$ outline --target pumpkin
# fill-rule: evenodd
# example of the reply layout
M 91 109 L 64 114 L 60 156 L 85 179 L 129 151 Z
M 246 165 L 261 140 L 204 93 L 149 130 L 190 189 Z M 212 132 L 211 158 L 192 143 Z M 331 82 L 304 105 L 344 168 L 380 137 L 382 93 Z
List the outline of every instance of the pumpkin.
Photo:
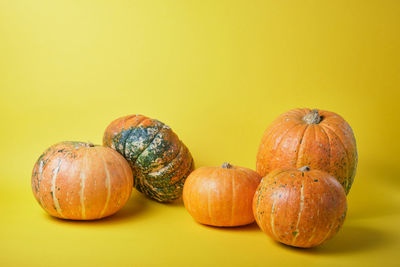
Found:
M 297 169 L 276 169 L 263 178 L 254 196 L 253 205 L 254 215 L 257 223 L 262 230 L 275 240 L 287 245 L 304 248 L 317 246 L 329 239 L 337 233 L 344 221 L 347 209 L 346 196 L 343 188 L 336 179 L 327 173 L 319 170 L 312 170 L 308 166 Z
M 132 172 L 128 163 L 121 155 L 112 149 L 81 142 L 62 142 L 52 146 L 41 155 L 35 164 L 32 175 L 32 188 L 34 196 L 44 210 L 54 217 L 77 220 L 90 220 L 102 218 L 113 214 L 122 208 L 131 196 L 133 181 Z
M 264 134 L 258 151 L 256 167 L 257 172 L 264 176 L 273 170 L 279 168 L 297 168 L 307 165 L 314 169 L 324 170 L 336 178 L 344 188 L 347 195 L 353 183 L 356 170 L 357 160 L 357 156 L 356 141 L 352 130 L 348 123 L 340 116 L 332 112 L 314 109 L 315 110 L 305 109 L 295 109 L 285 113 L 278 117 L 267 129 Z
M 183 191 L 183 198 L 184 204 L 188 212 L 197 222 L 208 225 L 217 226 L 227 226 L 225 227 L 245 225 L 254 222 L 254 218 L 252 210 L 252 202 L 255 191 L 262 177 L 253 170 L 224 163 L 221 167 L 202 167 L 197 169 L 190 174 L 185 183 Z
M 177 199 L 182 196 L 183 185 L 186 178 L 193 169 L 194 165 L 193 159 L 187 147 L 181 142 L 176 134 L 168 126 L 161 122 L 141 115 L 132 115 L 119 118 L 115 120 L 109 125 L 105 131 L 103 141 L 104 146 L 114 149 L 126 158 L 132 168 L 134 176 L 134 185 L 137 190 L 160 202 L 167 202 Z

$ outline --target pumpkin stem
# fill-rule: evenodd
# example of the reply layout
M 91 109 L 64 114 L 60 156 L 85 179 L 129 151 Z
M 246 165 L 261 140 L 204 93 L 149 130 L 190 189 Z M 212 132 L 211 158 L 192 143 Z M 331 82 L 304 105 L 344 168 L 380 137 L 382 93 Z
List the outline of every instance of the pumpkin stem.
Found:
M 308 166 L 304 166 L 298 169 L 298 170 L 303 172 L 310 171 L 310 167 Z
M 319 113 L 318 109 L 313 109 L 307 114 L 303 117 L 303 121 L 304 121 L 309 124 L 319 124 L 321 122 L 322 118 L 319 114 Z
M 89 142 L 87 143 L 88 147 L 95 147 L 95 145 L 91 142 Z
M 221 167 L 226 169 L 230 169 L 234 167 L 229 163 L 225 162 L 224 162 Z

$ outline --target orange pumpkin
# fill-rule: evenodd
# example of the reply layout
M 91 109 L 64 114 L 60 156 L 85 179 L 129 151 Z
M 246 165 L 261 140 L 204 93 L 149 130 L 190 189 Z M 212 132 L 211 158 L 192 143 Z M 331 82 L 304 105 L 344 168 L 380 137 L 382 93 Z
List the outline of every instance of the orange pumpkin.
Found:
M 344 221 L 347 209 L 346 196 L 343 188 L 336 179 L 327 173 L 319 170 L 310 170 L 308 166 L 298 169 L 276 169 L 263 178 L 254 196 L 253 205 L 254 215 L 257 223 L 262 230 L 275 240 L 288 245 L 298 247 L 314 247 L 324 242 L 329 239 L 338 232 Z
M 128 200 L 131 194 L 133 183 L 133 178 L 131 169 L 127 161 L 117 152 L 112 149 L 108 148 L 80 142 L 62 142 L 52 146 L 41 155 L 34 166 L 32 177 L 32 189 L 35 197 L 44 210 L 45 210 L 51 215 L 60 218 L 78 220 L 90 220 L 102 218 L 113 214 L 123 207 Z
M 258 150 L 256 169 L 263 177 L 273 170 L 279 168 L 297 168 L 307 165 L 314 169 L 324 170 L 336 178 L 344 188 L 347 195 L 353 183 L 356 170 L 357 158 L 356 140 L 349 124 L 340 116 L 332 112 L 320 110 L 305 109 L 295 109 L 285 113 L 280 116 L 269 126 L 265 132 Z
M 256 189 L 261 179 L 259 174 L 249 169 L 224 163 L 221 167 L 202 167 L 197 169 L 191 173 L 184 184 L 183 195 L 183 199 L 185 207 L 193 218 L 200 223 L 215 226 L 237 226 L 249 224 L 255 221 L 252 211 L 252 200 Z

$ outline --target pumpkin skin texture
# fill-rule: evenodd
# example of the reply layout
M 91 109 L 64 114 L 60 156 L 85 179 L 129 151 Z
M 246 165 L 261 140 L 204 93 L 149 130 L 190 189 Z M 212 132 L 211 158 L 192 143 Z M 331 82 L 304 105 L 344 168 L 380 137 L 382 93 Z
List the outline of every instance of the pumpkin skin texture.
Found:
M 202 167 L 197 169 L 190 174 L 185 183 L 183 191 L 183 199 L 185 207 L 192 217 L 199 223 L 213 226 L 228 227 L 245 225 L 254 222 L 254 216 L 252 210 L 252 202 L 255 191 L 262 177 L 253 170 L 224 163 L 223 167 Z
M 305 248 L 317 246 L 329 239 L 336 234 L 343 224 L 345 218 L 347 207 L 346 196 L 343 188 L 336 179 L 327 173 L 319 170 L 309 170 L 308 166 L 298 170 L 294 169 L 278 169 L 273 171 L 262 180 L 254 196 L 253 205 L 254 216 L 258 225 L 264 232 L 275 240 L 290 246 L 301 247 Z
M 44 210 L 52 216 L 64 219 L 81 220 L 90 220 L 99 219 L 113 214 L 122 208 L 129 199 L 132 191 L 133 183 L 133 177 L 131 169 L 127 161 L 117 152 L 109 148 L 94 145 L 81 142 L 62 142 L 52 146 L 41 155 L 35 164 L 32 175 L 32 188 L 34 196 Z
M 312 110 L 305 108 L 303 109 L 293 109 L 281 115 L 268 127 L 263 136 L 258 152 L 256 165 L 256 169 L 263 177 L 274 169 L 283 168 L 299 168 L 306 165 L 313 169 L 319 169 L 327 172 L 336 178 L 345 189 L 347 195 L 353 183 L 358 159 L 356 145 L 356 141 L 352 130 L 348 123 L 340 116 L 332 112 L 320 110 Z
M 186 178 L 194 168 L 194 163 L 191 154 L 185 145 L 181 142 L 176 134 L 166 125 L 159 121 L 140 115 L 132 115 L 119 118 L 115 120 L 109 125 L 105 131 L 103 141 L 103 145 L 111 148 L 123 155 L 130 165 L 133 171 L 135 188 L 149 197 L 160 202 L 166 202 L 181 198 L 183 187 Z

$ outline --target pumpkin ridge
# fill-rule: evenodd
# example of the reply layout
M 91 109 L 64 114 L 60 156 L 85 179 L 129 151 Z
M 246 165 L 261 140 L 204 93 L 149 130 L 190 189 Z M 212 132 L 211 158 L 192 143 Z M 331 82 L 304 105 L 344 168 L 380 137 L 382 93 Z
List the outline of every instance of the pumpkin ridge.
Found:
M 124 120 L 122 124 L 124 128 L 126 124 L 129 120 L 133 119 L 137 120 L 134 122 L 134 124 L 129 125 L 129 128 L 133 128 L 137 127 L 144 121 L 151 118 L 149 118 L 143 115 L 138 114 L 134 114 L 136 115 L 127 116 Z M 139 119 L 137 119 L 137 117 L 142 117 Z M 125 129 L 123 128 L 120 130 L 122 131 Z
M 133 130 L 133 126 L 126 131 L 129 131 L 125 136 L 124 138 L 122 151 L 121 152 L 117 145 L 116 147 L 115 145 L 116 152 L 117 151 L 122 154 L 125 158 L 126 157 L 125 153 L 126 147 L 126 141 L 131 134 Z M 117 136 L 113 138 L 113 140 L 118 136 L 117 134 Z M 123 131 L 120 132 L 123 133 Z M 113 141 L 112 142 L 113 144 Z
M 306 125 L 306 126 L 301 135 L 301 138 L 297 147 L 296 152 L 297 150 L 296 155 L 296 162 L 295 166 L 297 169 L 299 165 L 298 163 L 299 159 L 300 149 L 303 143 L 303 139 L 305 134 L 308 128 L 309 130 L 310 126 L 311 125 Z
M 265 191 L 264 186 L 265 188 L 264 184 L 261 184 L 259 190 L 257 190 L 258 194 L 258 196 L 256 206 L 256 210 L 257 218 L 260 223 L 261 229 L 263 224 L 261 224 L 261 221 L 259 216 L 260 214 L 259 209 L 260 199 L 262 195 L 262 193 L 261 195 L 263 188 Z
M 185 162 L 186 161 L 182 160 L 181 161 L 177 167 L 170 173 L 168 174 L 170 175 L 174 174 L 174 172 L 176 173 L 179 169 Z M 188 166 L 187 165 L 188 169 L 186 170 L 190 170 L 193 166 L 194 162 L 193 158 Z M 182 177 L 181 178 L 181 179 L 176 181 L 171 184 L 173 184 L 177 183 L 179 181 L 184 178 L 186 178 L 188 174 L 185 174 L 188 172 L 186 171 L 184 176 Z M 189 150 L 186 148 L 185 150 L 189 153 Z M 183 146 L 183 143 L 182 144 Z
M 151 119 L 150 117 L 139 122 L 134 128 L 146 128 L 150 127 L 143 124 L 146 120 L 150 120 L 150 121 L 154 122 L 154 126 L 159 130 L 157 132 L 151 140 L 150 139 L 149 145 L 150 145 L 157 135 L 165 125 L 165 124 L 157 120 Z M 147 146 L 142 150 L 144 151 L 148 146 Z
M 102 210 L 101 211 L 100 216 L 102 217 L 107 209 L 108 207 L 111 196 L 111 183 L 110 174 L 107 166 L 103 155 L 100 155 L 96 150 L 96 154 L 98 154 L 102 160 L 104 168 L 104 170 L 106 174 L 106 180 L 105 184 L 107 188 L 107 195 L 105 204 Z
M 332 171 L 331 170 L 331 139 L 328 134 L 326 130 L 323 126 L 324 125 L 320 125 L 322 132 L 324 133 L 328 140 L 328 144 L 327 146 L 329 150 L 328 149 L 328 154 L 327 158 L 329 159 L 329 167 L 328 172 Z
M 180 141 L 177 135 L 167 126 L 164 126 L 161 130 L 156 136 L 149 146 L 139 156 L 136 161 L 136 166 L 138 166 L 142 172 L 146 174 L 153 171 L 158 169 L 160 165 L 164 166 L 164 165 L 169 163 L 171 157 L 175 157 L 177 153 L 179 153 L 179 143 Z
M 302 178 L 301 176 L 302 182 L 300 192 L 300 208 L 297 220 L 296 227 L 295 232 L 296 230 L 296 235 L 294 236 L 292 240 L 292 244 L 294 244 L 297 238 L 300 234 L 299 223 L 300 225 L 301 216 L 303 212 L 304 208 L 304 181 L 305 179 L 303 175 Z
M 180 182 L 182 183 L 182 187 L 181 191 L 183 190 L 183 186 L 184 182 L 189 175 L 193 170 L 194 166 L 194 162 L 193 157 L 191 161 L 191 162 L 187 170 L 183 176 L 178 181 L 172 184 L 174 185 Z M 178 195 L 180 195 L 179 193 Z
M 324 125 L 324 127 L 334 134 L 340 142 L 339 142 L 343 148 L 344 151 L 346 155 L 346 161 L 347 165 L 346 176 L 344 180 L 345 185 L 343 185 L 344 189 L 345 187 L 346 195 L 347 193 L 348 180 L 351 180 L 351 177 L 349 177 L 349 170 L 351 166 L 350 165 L 349 159 L 349 155 L 347 150 L 346 147 L 341 139 L 338 134 L 331 129 L 331 128 L 326 125 Z
M 276 211 L 275 213 L 277 199 L 276 196 L 272 204 L 270 216 L 271 216 L 270 221 L 270 225 L 272 234 L 273 234 L 277 241 L 278 240 L 279 240 L 278 236 L 275 230 L 275 217 Z
M 59 204 L 58 200 L 56 196 L 55 184 L 59 171 L 60 170 L 62 165 L 65 161 L 64 161 L 67 157 L 67 156 L 71 154 L 71 152 L 67 152 L 59 161 L 58 166 L 55 168 L 57 169 L 56 173 L 53 173 L 54 176 L 52 178 L 51 190 L 50 192 L 52 196 L 54 205 L 55 205 L 57 213 L 62 217 L 65 218 L 65 217 L 62 213 L 62 209 Z M 54 169 L 53 172 L 55 171 Z
M 147 173 L 148 175 L 153 176 L 150 174 L 157 172 L 158 172 L 165 168 L 165 169 L 169 169 L 168 168 L 174 161 L 176 159 L 184 152 L 182 152 L 184 149 L 183 144 L 180 139 L 179 142 L 179 147 L 178 152 L 170 161 L 167 165 L 163 167 L 161 166 L 160 168 L 153 170 L 152 171 Z M 173 172 L 179 168 L 183 163 L 182 159 L 179 163 L 179 165 L 175 166 L 175 169 L 169 170 L 171 171 L 166 173 L 162 176 L 164 176 Z
M 157 132 L 154 136 L 142 151 L 138 155 L 135 160 L 132 164 L 133 167 L 136 163 L 136 162 L 138 159 L 143 153 L 153 142 L 157 137 L 161 131 L 161 130 L 165 128 L 163 127 L 166 125 L 162 124 L 161 128 L 159 128 Z
M 282 115 L 290 115 L 294 117 L 303 116 L 312 110 L 308 109 L 309 108 L 296 108 L 291 110 L 290 110 L 285 113 L 281 114 Z
M 182 165 L 184 164 L 184 160 L 181 160 L 179 163 L 179 165 L 177 165 L 174 167 L 175 169 L 170 170 L 170 172 L 163 174 L 158 177 L 158 180 L 161 180 L 168 179 L 167 183 L 170 185 L 172 185 L 178 183 L 183 177 L 180 179 L 175 181 L 171 181 L 174 179 L 172 179 L 179 170 Z M 150 179 L 154 179 L 155 177 L 148 174 L 146 174 L 146 178 L 147 177 Z M 186 166 L 189 168 L 192 166 L 190 165 Z M 185 172 L 186 174 L 186 171 Z
M 274 126 L 270 128 L 268 128 L 264 131 L 269 133 L 268 134 L 265 138 L 266 141 L 274 131 L 286 123 L 288 123 L 288 121 L 284 119 L 283 118 L 288 116 L 284 116 L 284 114 L 282 114 L 282 121 L 277 124 L 271 126 Z M 281 118 L 279 118 L 274 121 L 274 122 L 279 120 Z
M 43 173 L 44 169 L 47 165 L 47 163 L 48 159 L 44 159 L 48 152 L 49 153 L 51 150 L 52 154 L 54 154 L 56 153 L 49 148 L 39 157 L 38 161 L 39 163 L 38 170 L 37 170 L 39 173 L 35 175 L 38 175 L 36 185 L 34 186 L 38 189 L 36 191 L 39 196 L 40 194 L 40 184 L 43 178 Z M 42 206 L 42 199 L 41 196 L 39 201 Z M 37 166 L 37 163 L 36 164 Z
M 279 137 L 281 138 L 276 146 L 276 147 L 272 154 L 271 159 L 274 159 L 276 155 L 277 151 L 279 147 L 283 141 L 284 139 L 285 141 L 285 137 L 290 131 L 299 126 L 300 125 L 296 124 L 294 126 L 290 128 L 282 135 Z M 269 165 L 268 168 L 270 167 Z M 270 165 L 272 165 L 271 163 Z
M 287 115 L 289 114 L 281 114 L 278 118 L 274 120 L 272 127 L 268 127 L 264 132 L 265 133 L 263 134 L 268 133 L 268 135 L 263 137 L 261 141 L 261 143 L 263 143 L 267 141 L 274 132 L 277 129 L 286 123 L 287 123 L 291 120 L 285 120 L 291 117 Z M 278 124 L 275 124 L 277 120 L 278 121 L 281 120 Z
M 332 185 L 328 183 L 328 179 L 319 179 L 320 181 L 322 180 L 329 189 L 330 195 L 329 197 L 333 196 L 332 195 Z M 322 242 L 325 242 L 327 240 L 330 233 L 333 227 L 334 222 L 333 224 L 332 222 L 332 224 L 326 235 L 323 239 Z M 336 203 L 334 200 L 333 202 L 336 208 Z M 341 184 L 340 186 L 342 186 Z
M 164 196 L 168 196 L 168 201 L 171 201 L 177 199 L 181 195 L 180 192 L 182 191 L 183 187 L 183 182 L 191 172 L 194 164 L 193 159 L 192 159 L 191 163 L 185 174 L 181 177 L 182 178 L 174 183 L 173 183 L 166 186 L 161 186 L 153 185 L 146 180 L 148 179 L 139 179 L 142 183 L 141 184 L 141 189 L 149 194 L 149 196 L 155 199 L 160 202 L 165 202 L 166 200 Z M 181 189 L 179 190 L 173 190 L 172 194 L 171 194 L 169 189 L 172 188 L 176 189 L 178 188 L 181 187 Z M 152 190 L 148 190 L 146 186 L 142 186 L 144 184 L 149 185 Z M 142 174 L 143 178 L 146 178 L 146 174 Z M 143 183 L 142 180 L 145 182 Z
M 272 126 L 267 128 L 264 132 L 265 133 L 263 134 L 268 133 L 268 135 L 263 137 L 261 143 L 267 141 L 271 134 L 277 129 L 289 121 L 293 120 L 294 119 L 290 117 L 292 116 L 295 117 L 300 115 L 299 112 L 302 112 L 303 109 L 294 109 L 292 110 L 291 110 L 286 113 L 280 114 L 273 122 Z M 277 124 L 275 123 L 279 121 L 279 123 Z
M 146 150 L 160 131 L 162 126 L 158 121 L 157 124 L 143 125 L 143 124 L 137 127 L 135 126 L 130 127 L 131 131 L 128 137 L 124 141 L 124 146 L 125 144 L 123 156 L 127 159 L 132 167 L 136 162 L 141 153 Z M 153 122 L 151 119 L 146 119 L 142 122 L 148 121 Z
M 343 141 L 338 134 L 331 129 L 328 125 L 324 125 L 324 126 L 335 134 L 341 143 L 344 149 L 348 160 L 350 159 L 349 157 L 348 150 L 347 150 Z M 357 162 L 358 156 L 357 154 L 356 143 L 355 139 L 353 139 L 355 151 L 355 155 L 356 161 L 354 162 L 356 162 L 353 167 L 354 173 L 356 169 L 355 167 Z M 349 129 L 353 135 L 354 137 L 354 134 L 350 126 L 348 124 Z M 350 178 L 355 176 L 352 173 Z M 350 166 L 349 164 L 348 166 Z M 350 180 L 352 180 L 351 178 Z
M 335 222 L 332 222 L 328 231 L 326 234 L 326 236 L 324 237 L 322 242 L 324 242 L 329 239 L 331 232 L 334 226 Z M 327 186 L 328 186 L 330 194 L 330 197 L 333 196 L 332 189 L 332 185 L 330 183 L 329 184 L 327 179 L 322 179 Z M 335 201 L 331 201 L 333 202 L 335 207 L 337 206 L 337 203 Z
M 319 208 L 318 206 L 317 213 L 317 218 L 315 220 L 316 222 L 310 237 L 307 242 L 311 245 L 313 243 L 311 243 L 315 236 L 315 232 L 317 228 L 320 223 L 321 217 L 321 213 L 319 212 Z M 317 186 L 319 186 L 320 189 L 321 187 L 322 183 L 317 183 Z M 313 180 L 316 178 L 312 178 L 309 174 L 308 178 Z M 316 185 L 316 184 L 313 184 L 314 188 Z M 319 178 L 318 180 L 320 180 Z
M 267 189 L 267 185 L 263 183 L 260 182 L 260 188 L 261 189 L 257 190 L 259 194 L 258 197 L 256 207 L 256 211 L 258 220 L 260 223 L 260 225 L 265 225 L 263 224 L 262 224 L 260 219 L 259 216 L 260 215 L 259 210 L 260 199 L 262 191 L 268 190 Z M 287 170 L 282 170 L 284 169 L 280 170 L 275 174 L 274 175 L 275 179 L 277 179 Z M 264 178 L 266 178 L 265 176 Z M 272 179 L 272 176 L 271 177 Z M 265 224 L 265 221 L 264 222 Z
M 35 165 L 39 162 L 38 170 L 36 171 L 39 171 L 39 175 L 36 180 L 37 180 L 37 185 L 34 186 L 37 188 L 37 193 L 40 197 L 39 198 L 39 202 L 43 207 L 43 203 L 42 196 L 40 193 L 40 184 L 43 178 L 43 171 L 44 173 L 46 166 L 47 168 L 47 163 L 51 157 L 55 155 L 57 153 L 59 153 L 59 149 L 55 149 L 52 147 L 50 147 L 44 152 L 40 155 Z M 59 143 L 55 145 L 57 146 L 62 144 L 63 143 Z M 66 142 L 65 143 L 69 144 L 72 142 Z
M 80 189 L 79 193 L 81 210 L 81 215 L 83 219 L 86 219 L 86 207 L 84 203 L 84 196 L 83 198 L 84 192 L 86 176 L 86 173 L 88 165 L 88 159 L 87 157 L 88 151 L 85 151 L 84 155 L 82 158 L 81 169 L 79 173 L 80 185 Z
M 185 149 L 182 142 L 178 153 L 177 154 L 167 165 L 156 170 L 148 173 L 149 176 L 151 177 L 155 177 L 159 175 L 166 176 L 164 175 L 169 175 L 178 169 L 183 163 L 184 162 L 179 162 L 179 165 L 171 166 L 175 163 L 174 161 L 183 153 Z
M 143 115 L 139 115 L 135 114 L 135 115 L 128 116 L 124 118 L 122 124 L 121 129 L 119 129 L 119 134 L 116 135 L 112 137 L 108 135 L 107 137 L 108 133 L 107 129 L 111 127 L 112 127 L 113 123 L 115 123 L 119 122 L 119 118 L 111 123 L 107 128 L 104 137 L 103 143 L 107 146 L 112 147 L 113 142 L 114 144 L 114 139 L 118 137 L 119 135 L 125 131 L 131 131 L 124 137 L 123 146 L 123 150 L 121 153 L 118 146 L 114 146 L 116 151 L 118 152 L 125 157 L 125 144 L 127 139 L 131 133 L 134 128 L 143 121 L 147 119 L 148 118 L 144 116 L 136 122 L 136 123 L 133 127 L 132 125 L 125 129 L 125 125 L 129 120 Z M 110 143 L 108 146 L 108 139 L 109 139 Z M 105 139 L 106 142 L 104 142 Z M 120 141 L 122 140 L 117 140 Z

